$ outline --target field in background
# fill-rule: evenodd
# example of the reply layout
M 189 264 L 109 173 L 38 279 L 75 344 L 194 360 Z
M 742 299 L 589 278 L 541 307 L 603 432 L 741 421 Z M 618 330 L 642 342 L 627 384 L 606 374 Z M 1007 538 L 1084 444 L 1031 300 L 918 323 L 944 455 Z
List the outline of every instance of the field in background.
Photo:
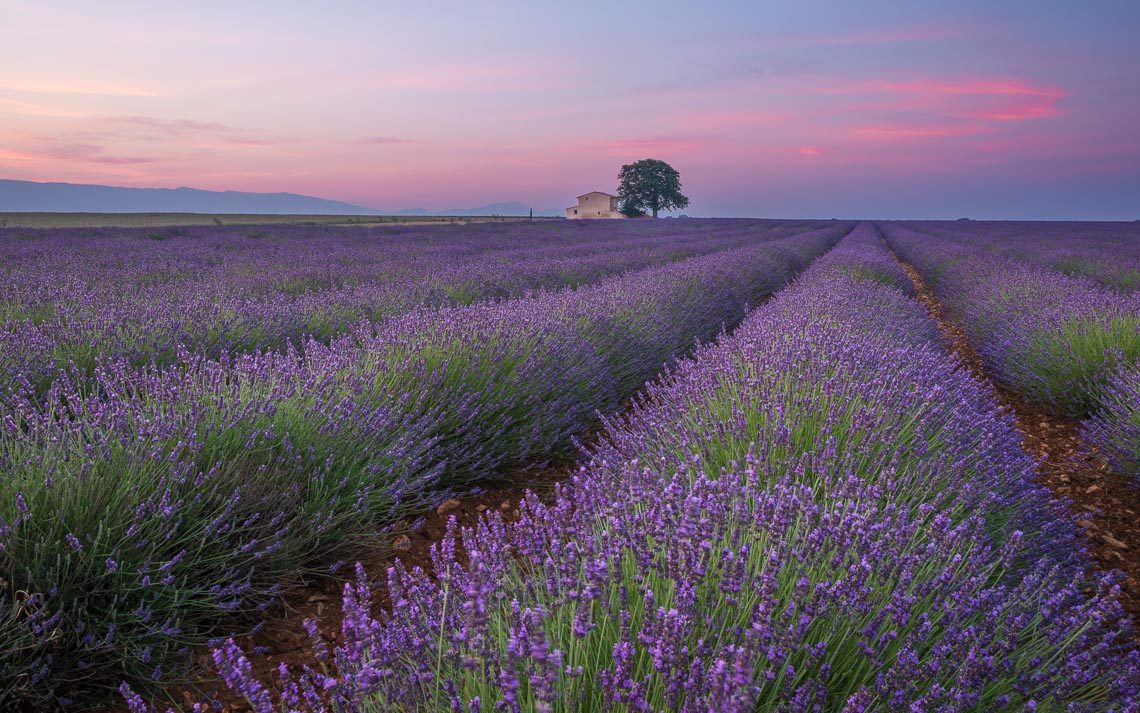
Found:
M 153 227 L 181 225 L 355 225 L 402 224 L 423 224 L 489 222 L 552 221 L 560 218 L 515 216 L 435 216 L 313 215 L 229 214 L 171 213 L 76 213 L 32 212 L 0 212 L 0 227 L 62 228 L 67 227 Z

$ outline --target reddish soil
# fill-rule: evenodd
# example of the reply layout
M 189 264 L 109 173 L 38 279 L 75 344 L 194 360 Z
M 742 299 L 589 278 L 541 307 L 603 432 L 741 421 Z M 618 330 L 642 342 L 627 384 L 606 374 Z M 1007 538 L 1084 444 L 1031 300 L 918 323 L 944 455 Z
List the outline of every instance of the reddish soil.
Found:
M 981 358 L 966 337 L 964 331 L 948 317 L 943 307 L 917 270 L 899 259 L 918 293 L 918 299 L 937 323 L 952 352 L 982 385 L 992 389 L 1001 405 L 1014 416 L 1016 428 L 1021 433 L 1023 450 L 1038 459 L 1038 479 L 1058 497 L 1066 499 L 1070 508 L 1079 518 L 1076 523 L 1085 530 L 1090 551 L 1102 568 L 1120 570 L 1126 575 L 1121 587 L 1122 603 L 1136 621 L 1140 621 L 1140 516 L 1140 493 L 1128 479 L 1112 471 L 1106 461 L 1082 440 L 1079 421 L 1052 412 L 993 382 L 984 368 Z
M 377 613 L 387 607 L 386 572 L 397 560 L 409 568 L 431 569 L 431 547 L 443 540 L 452 517 L 460 528 L 474 527 L 488 512 L 499 511 L 509 523 L 520 515 L 518 505 L 528 492 L 534 492 L 544 500 L 553 493 L 554 485 L 568 477 L 577 466 L 567 460 L 540 471 L 528 471 L 525 476 L 506 478 L 476 494 L 444 499 L 435 508 L 404 520 L 405 528 L 398 528 L 370 555 L 358 558 L 370 580 L 374 581 L 374 606 Z M 278 668 L 283 663 L 297 673 L 306 665 L 319 669 L 304 622 L 313 619 L 330 648 L 338 643 L 343 616 L 342 593 L 346 578 L 354 577 L 354 567 L 346 567 L 339 575 L 315 579 L 289 592 L 265 617 L 265 623 L 256 634 L 239 637 L 235 640 L 246 654 L 258 679 L 272 689 L 279 683 Z M 209 648 L 204 648 L 193 656 L 191 669 L 183 682 L 162 688 L 149 699 L 152 710 L 164 711 L 169 708 L 190 710 L 195 702 L 212 705 L 214 709 L 238 713 L 252 710 L 244 698 L 228 689 L 217 675 Z M 109 713 L 127 713 L 124 703 L 104 709 Z M 464 560 L 461 551 L 456 559 Z
M 543 497 L 552 492 L 554 484 L 566 478 L 573 470 L 573 465 L 564 463 L 530 475 L 524 480 L 516 479 L 467 497 L 456 497 L 443 500 L 433 509 L 405 521 L 407 528 L 390 535 L 384 548 L 360 560 L 369 579 L 375 581 L 374 602 L 378 610 L 387 606 L 386 571 L 398 560 L 407 567 L 431 568 L 431 547 L 444 539 L 449 521 L 453 517 L 459 527 L 474 527 L 489 511 L 498 510 L 509 521 L 519 516 L 518 504 L 529 490 Z M 288 594 L 278 606 L 267 615 L 265 624 L 256 634 L 238 638 L 237 642 L 246 653 L 258 678 L 268 686 L 279 683 L 278 668 L 282 663 L 297 672 L 305 665 L 320 669 L 303 622 L 315 620 L 323 637 L 331 646 L 338 643 L 343 612 L 341 595 L 345 580 L 331 577 L 314 581 Z M 229 711 L 250 711 L 245 700 L 228 689 L 217 676 L 209 650 L 204 650 L 195 656 L 191 682 L 168 688 L 162 697 L 154 700 L 154 708 L 164 710 L 173 700 L 189 709 L 194 702 L 215 701 Z M 351 568 L 341 574 L 353 576 Z

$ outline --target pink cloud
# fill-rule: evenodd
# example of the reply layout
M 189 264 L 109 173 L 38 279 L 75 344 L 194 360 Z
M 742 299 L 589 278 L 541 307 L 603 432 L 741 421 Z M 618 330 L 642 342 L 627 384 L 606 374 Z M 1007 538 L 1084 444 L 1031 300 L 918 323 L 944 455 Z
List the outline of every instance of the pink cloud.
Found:
M 97 144 L 79 143 L 62 143 L 50 142 L 34 153 L 46 158 L 87 163 L 122 165 L 149 163 L 154 162 L 153 158 L 122 156 L 108 154 L 105 147 Z
M 240 130 L 218 122 L 183 119 L 170 119 L 146 116 L 113 116 L 109 117 L 92 117 L 85 123 L 89 128 L 83 135 L 105 140 L 112 139 L 169 143 L 173 142 L 183 146 L 210 147 L 241 147 L 278 145 L 280 141 L 246 135 Z
M 1053 117 L 1064 113 L 1057 103 L 1070 95 L 1067 91 L 1057 87 L 1033 84 L 1022 80 L 971 78 L 953 80 L 920 78 L 904 80 L 862 80 L 850 82 L 825 84 L 812 90 L 819 93 L 838 95 L 861 95 L 867 98 L 860 103 L 860 107 L 885 111 L 917 110 L 934 112 L 953 117 L 997 121 L 1020 121 Z M 885 100 L 876 97 L 890 97 Z
M 850 132 L 854 137 L 872 139 L 930 139 L 975 136 L 992 133 L 993 129 L 984 125 L 970 124 L 954 125 L 904 124 L 892 124 L 855 127 Z
M 0 97 L 0 111 L 24 117 L 47 119 L 64 118 L 81 119 L 89 117 L 88 112 L 52 106 L 47 104 Z
M 374 136 L 361 139 L 357 142 L 363 144 L 382 145 L 408 143 L 410 143 L 411 139 L 383 136 Z
M 201 133 L 228 132 L 230 128 L 218 122 L 208 122 L 183 119 L 168 119 L 145 116 L 112 116 L 97 120 L 112 124 L 140 127 L 170 135 L 179 136 Z
M 39 161 L 44 157 L 24 152 L 0 148 L 0 160 L 11 161 Z
M 995 105 L 962 113 L 962 117 L 997 121 L 1022 121 L 1060 116 L 1063 112 L 1056 106 L 1055 100 L 1042 99 L 1017 102 L 1008 101 Z
M 703 147 L 709 142 L 706 137 L 668 136 L 656 136 L 652 137 L 642 137 L 612 140 L 606 140 L 587 142 L 586 146 L 608 152 L 612 155 L 625 155 L 633 153 L 640 153 L 689 151 Z
M 272 140 L 243 137 L 229 137 L 215 140 L 214 145 L 227 146 L 247 146 L 252 147 L 277 146 L 282 142 Z
M 8 159 L 16 160 L 12 155 L 33 156 L 46 163 L 116 165 L 130 165 L 177 162 L 197 151 L 201 157 L 216 155 L 214 151 L 232 153 L 248 149 L 280 146 L 281 141 L 245 135 L 238 130 L 218 122 L 175 118 L 171 119 L 136 115 L 132 116 L 65 116 L 43 117 L 10 123 Z
M 721 129 L 729 129 L 745 126 L 776 125 L 784 124 L 794 119 L 793 115 L 787 112 L 780 112 L 757 109 L 727 109 L 716 111 L 706 111 L 679 113 L 670 118 L 675 123 L 687 127 L 700 130 L 713 131 Z
M 151 163 L 157 160 L 152 158 L 108 154 L 105 147 L 96 144 L 47 142 L 37 147 L 14 150 L 0 148 L 0 158 L 9 160 L 45 162 L 51 160 L 92 164 L 129 165 Z
M 867 90 L 889 92 L 926 94 L 973 95 L 1022 95 L 1062 97 L 1068 94 L 1058 88 L 1036 86 L 1020 80 L 968 79 L 952 81 L 936 79 L 915 79 L 906 81 L 880 80 L 855 84 Z
M 0 91 L 6 91 L 31 94 L 80 95 L 130 97 L 156 97 L 163 95 L 159 92 L 147 87 L 123 84 L 98 82 L 87 82 L 67 80 L 20 80 L 8 79 L 0 81 Z
M 484 92 L 540 89 L 550 87 L 552 75 L 533 64 L 460 63 L 462 64 L 432 65 L 371 72 L 363 76 L 350 78 L 353 85 L 361 84 L 385 89 L 437 92 Z M 567 85 L 558 80 L 559 86 L 564 89 Z

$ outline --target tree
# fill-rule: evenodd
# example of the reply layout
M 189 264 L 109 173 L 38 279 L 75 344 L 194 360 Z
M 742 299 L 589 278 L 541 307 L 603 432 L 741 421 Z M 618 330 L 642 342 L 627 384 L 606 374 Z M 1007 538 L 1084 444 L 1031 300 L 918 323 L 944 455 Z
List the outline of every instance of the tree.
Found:
M 680 192 L 681 186 L 679 173 L 666 162 L 654 159 L 643 159 L 630 164 L 623 165 L 619 173 L 620 186 L 618 192 L 622 212 L 626 215 L 632 217 L 651 213 L 654 218 L 658 217 L 658 211 L 665 210 L 681 209 L 689 206 L 689 199 Z

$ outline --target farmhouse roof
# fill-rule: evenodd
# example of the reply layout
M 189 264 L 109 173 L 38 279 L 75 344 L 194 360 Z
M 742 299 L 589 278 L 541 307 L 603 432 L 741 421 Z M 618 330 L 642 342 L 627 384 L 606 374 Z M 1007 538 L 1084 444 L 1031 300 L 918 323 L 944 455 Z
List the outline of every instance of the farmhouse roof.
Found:
M 578 198 L 583 198 L 590 195 L 601 195 L 613 198 L 618 197 L 615 195 L 600 191 L 592 191 L 585 194 L 579 195 Z

